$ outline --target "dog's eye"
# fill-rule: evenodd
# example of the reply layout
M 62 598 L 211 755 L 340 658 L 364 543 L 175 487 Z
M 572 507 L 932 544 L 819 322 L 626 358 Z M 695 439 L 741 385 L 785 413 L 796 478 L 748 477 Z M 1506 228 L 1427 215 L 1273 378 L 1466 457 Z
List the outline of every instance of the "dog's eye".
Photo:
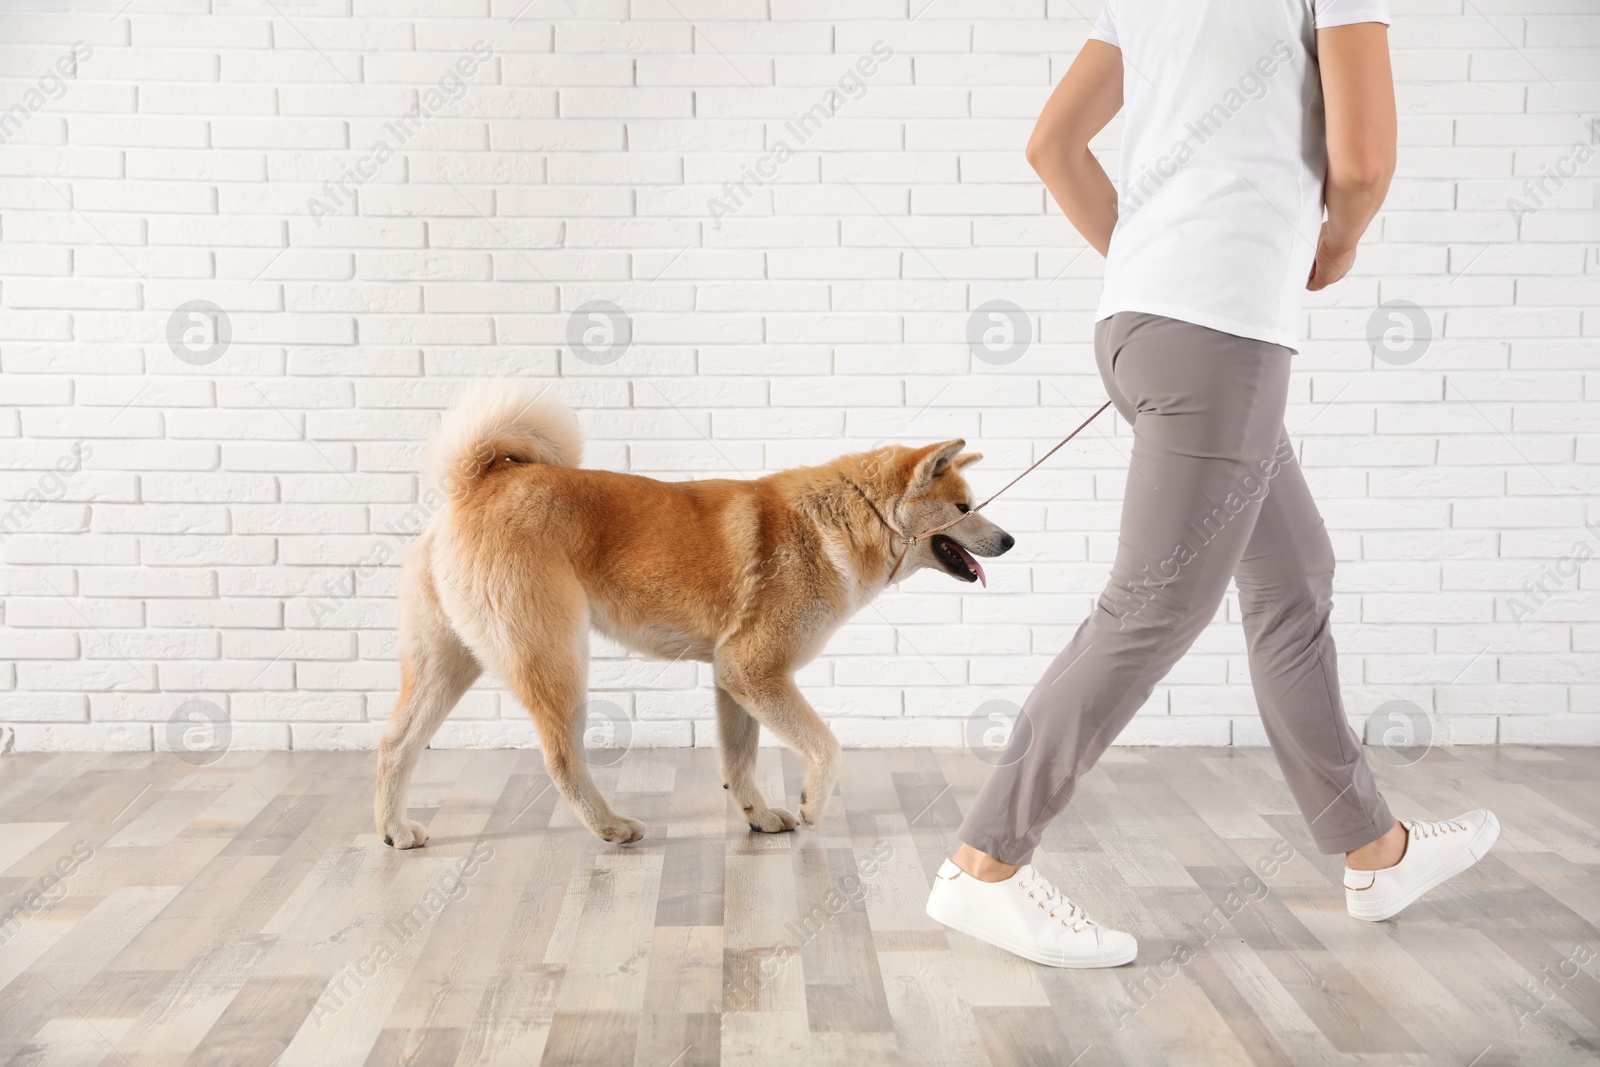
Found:
M 970 505 L 964 502 L 959 502 L 955 504 L 957 510 L 963 513 L 966 513 L 970 511 Z

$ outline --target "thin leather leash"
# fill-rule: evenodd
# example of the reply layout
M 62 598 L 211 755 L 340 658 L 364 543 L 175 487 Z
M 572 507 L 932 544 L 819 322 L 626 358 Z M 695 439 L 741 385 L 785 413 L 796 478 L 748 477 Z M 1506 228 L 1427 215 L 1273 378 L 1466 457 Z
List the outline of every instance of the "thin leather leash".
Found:
M 950 521 L 913 536 L 907 535 L 894 524 L 888 520 L 862 489 L 852 479 L 845 479 L 862 497 L 869 508 L 884 526 L 894 533 L 896 539 L 903 547 L 885 583 L 892 582 L 910 549 L 917 542 L 931 537 L 955 526 L 981 511 L 996 499 L 1036 469 L 1075 437 L 1112 404 L 1108 399 L 1076 428 L 1029 467 L 980 504 Z

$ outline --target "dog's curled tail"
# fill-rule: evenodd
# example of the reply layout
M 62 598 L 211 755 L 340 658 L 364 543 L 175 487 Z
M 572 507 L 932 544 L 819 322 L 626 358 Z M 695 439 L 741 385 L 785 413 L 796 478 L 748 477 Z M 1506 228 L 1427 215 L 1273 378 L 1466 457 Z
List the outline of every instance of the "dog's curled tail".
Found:
M 547 385 L 523 379 L 486 379 L 467 388 L 444 416 L 431 444 L 425 469 L 427 483 L 451 498 L 470 489 L 496 465 L 505 461 L 577 467 L 581 459 L 583 438 L 575 415 Z

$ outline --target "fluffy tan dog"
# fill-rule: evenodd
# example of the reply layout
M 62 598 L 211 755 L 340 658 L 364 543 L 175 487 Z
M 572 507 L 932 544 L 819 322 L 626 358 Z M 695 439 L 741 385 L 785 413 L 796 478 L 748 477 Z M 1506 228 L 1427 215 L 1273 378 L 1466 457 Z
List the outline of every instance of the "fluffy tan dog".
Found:
M 754 831 L 794 830 L 796 817 L 766 803 L 753 782 L 759 726 L 764 724 L 807 761 L 798 821 L 810 828 L 821 818 L 838 776 L 839 742 L 793 682 L 793 672 L 817 656 L 838 627 L 882 591 L 888 581 L 933 566 L 969 583 L 984 576 L 975 556 L 997 556 L 1011 548 L 1014 538 L 978 514 L 912 547 L 894 573 L 902 549 L 890 526 L 912 535 L 947 522 L 971 507 L 961 470 L 981 456 L 961 455 L 962 439 L 916 448 L 894 446 L 747 481 L 716 479 L 673 483 L 628 474 L 578 468 L 582 442 L 575 416 L 533 382 L 508 380 L 479 383 L 446 415 L 431 448 L 430 477 L 448 499 L 407 553 L 400 590 L 401 694 L 379 750 L 375 811 L 378 831 L 396 849 L 420 847 L 428 833 L 406 814 L 409 779 L 418 756 L 460 697 L 486 667 L 498 673 L 533 715 L 551 779 L 587 826 L 605 841 L 623 843 L 641 838 L 644 824 L 614 811 L 591 780 L 583 748 L 590 627 L 645 655 L 713 664 L 724 783 Z

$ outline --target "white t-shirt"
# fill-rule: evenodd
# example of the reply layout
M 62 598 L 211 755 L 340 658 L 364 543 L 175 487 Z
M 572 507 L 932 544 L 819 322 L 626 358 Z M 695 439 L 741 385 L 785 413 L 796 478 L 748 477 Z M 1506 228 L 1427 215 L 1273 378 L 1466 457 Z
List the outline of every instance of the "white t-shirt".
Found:
M 1316 55 L 1315 29 L 1365 22 L 1389 23 L 1387 0 L 1244 0 L 1224 4 L 1194 0 L 1109 0 L 1090 35 L 1123 51 L 1125 117 L 1118 170 L 1119 216 L 1111 241 L 1097 320 L 1123 310 L 1152 313 L 1292 348 L 1298 345 L 1302 299 L 1321 227 L 1326 153 L 1322 95 Z

